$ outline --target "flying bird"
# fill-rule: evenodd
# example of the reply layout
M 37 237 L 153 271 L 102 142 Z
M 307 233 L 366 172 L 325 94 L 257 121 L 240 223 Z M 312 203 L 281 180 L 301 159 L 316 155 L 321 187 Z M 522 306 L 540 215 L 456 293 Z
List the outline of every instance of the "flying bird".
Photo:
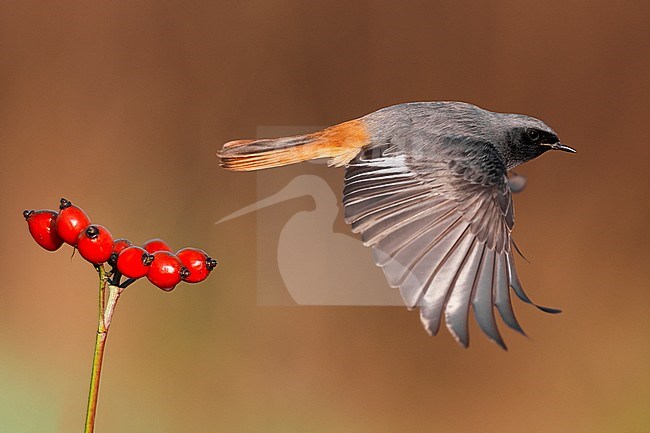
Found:
M 512 195 L 507 176 L 507 171 L 552 149 L 574 153 L 574 149 L 561 143 L 556 133 L 542 121 L 525 115 L 492 112 L 464 102 L 415 102 L 390 106 L 361 117 L 310 134 L 272 139 L 237 140 L 226 143 L 218 154 L 221 166 L 229 170 L 248 171 L 277 167 L 314 159 L 328 158 L 328 166 L 345 167 L 343 199 L 345 219 L 355 233 L 360 233 L 364 245 L 372 247 L 375 262 L 383 271 L 389 285 L 400 290 L 401 297 L 409 309 L 419 308 L 421 321 L 429 335 L 437 335 L 443 318 L 452 336 L 464 347 L 469 345 L 468 321 L 471 308 L 480 328 L 494 342 L 506 349 L 495 320 L 495 308 L 507 326 L 525 335 L 514 314 L 511 303 L 510 288 L 522 300 L 550 314 L 560 310 L 534 304 L 524 292 L 515 268 L 512 234 L 514 219 Z

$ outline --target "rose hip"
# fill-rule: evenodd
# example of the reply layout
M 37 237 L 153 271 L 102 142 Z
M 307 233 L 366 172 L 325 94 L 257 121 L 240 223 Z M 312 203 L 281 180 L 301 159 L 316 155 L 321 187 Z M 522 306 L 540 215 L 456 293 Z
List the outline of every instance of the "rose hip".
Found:
M 155 257 L 139 246 L 129 246 L 119 253 L 117 260 L 117 268 L 120 273 L 129 278 L 139 278 L 144 277 L 148 272 L 150 266 Z
M 189 283 L 197 283 L 206 279 L 209 274 L 217 265 L 217 261 L 209 257 L 203 250 L 197 248 L 189 247 L 180 250 L 176 254 L 184 266 L 189 270 L 189 275 L 183 279 Z
M 132 245 L 131 241 L 127 239 L 123 238 L 119 238 L 114 240 L 111 255 L 108 261 L 109 265 L 115 266 L 117 262 L 118 255 L 126 248 Z
M 152 254 L 158 251 L 165 251 L 172 252 L 172 250 L 166 242 L 159 238 L 148 240 L 148 241 L 144 243 L 143 247 L 148 253 Z
M 63 198 L 60 201 L 60 211 L 56 219 L 56 230 L 61 239 L 72 246 L 76 246 L 79 235 L 90 223 L 90 219 L 86 213 L 80 208 L 74 205 L 69 201 Z
M 188 271 L 177 256 L 168 251 L 157 251 L 153 253 L 154 259 L 150 266 L 146 276 L 149 281 L 156 286 L 165 291 L 171 291 L 181 281 L 184 276 L 188 275 Z
M 56 251 L 63 243 L 63 241 L 57 232 L 55 222 L 58 215 L 57 212 L 50 210 L 40 210 L 36 211 L 32 210 L 29 211 L 25 210 L 23 214 L 27 222 L 30 233 L 36 242 L 43 248 L 50 251 Z
M 79 234 L 77 248 L 82 257 L 93 264 L 98 265 L 108 261 L 112 252 L 113 244 L 113 238 L 109 231 L 104 227 L 100 225 L 89 225 L 86 229 Z

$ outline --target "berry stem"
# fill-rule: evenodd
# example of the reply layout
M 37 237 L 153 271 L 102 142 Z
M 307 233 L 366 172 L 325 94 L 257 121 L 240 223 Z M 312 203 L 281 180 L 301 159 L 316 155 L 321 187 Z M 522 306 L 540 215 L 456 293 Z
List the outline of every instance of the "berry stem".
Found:
M 127 279 L 119 285 L 119 288 L 123 290 L 124 289 L 136 281 L 137 281 L 137 278 L 129 278 Z
M 84 433 L 92 433 L 94 429 L 98 397 L 101 372 L 106 341 L 114 309 L 121 293 L 122 289 L 112 284 L 110 279 L 103 265 L 98 265 L 96 268 L 99 278 L 99 303 L 98 326 L 96 336 L 88 401 L 86 418 L 85 422 Z

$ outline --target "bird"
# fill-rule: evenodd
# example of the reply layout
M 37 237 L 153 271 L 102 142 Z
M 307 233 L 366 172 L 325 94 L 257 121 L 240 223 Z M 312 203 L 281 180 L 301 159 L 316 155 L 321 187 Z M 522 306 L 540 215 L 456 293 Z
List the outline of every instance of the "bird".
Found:
M 465 349 L 469 344 L 468 323 L 471 309 L 479 327 L 488 338 L 503 349 L 507 349 L 496 322 L 496 311 L 507 326 L 526 336 L 515 315 L 511 303 L 510 289 L 523 301 L 547 313 L 557 314 L 560 310 L 535 304 L 525 293 L 515 268 L 514 253 L 518 250 L 513 240 L 514 208 L 507 175 L 510 170 L 551 150 L 575 153 L 574 149 L 562 143 L 553 129 L 539 119 L 521 114 L 493 112 L 465 102 L 448 101 L 444 102 L 411 102 L 388 106 L 361 117 L 308 134 L 286 137 L 228 141 L 217 154 L 222 168 L 234 171 L 251 171 L 277 167 L 325 157 L 329 166 L 346 168 L 342 198 L 345 222 L 351 225 L 352 232 L 360 235 L 363 245 L 371 247 L 375 264 L 381 268 L 389 285 L 398 290 L 407 309 L 419 309 L 421 323 L 429 335 L 437 335 L 443 321 L 454 339 Z

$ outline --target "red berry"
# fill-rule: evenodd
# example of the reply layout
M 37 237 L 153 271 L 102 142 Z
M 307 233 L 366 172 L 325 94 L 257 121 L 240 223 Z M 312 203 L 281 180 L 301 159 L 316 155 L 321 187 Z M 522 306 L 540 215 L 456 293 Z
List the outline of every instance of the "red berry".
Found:
M 182 264 L 179 258 L 169 251 L 157 251 L 152 254 L 154 258 L 146 275 L 148 280 L 153 284 L 163 290 L 170 291 L 182 280 L 183 276 L 187 275 L 188 271 Z
M 56 230 L 55 223 L 58 213 L 53 211 L 49 210 L 28 211 L 26 209 L 23 214 L 27 222 L 30 233 L 36 242 L 45 249 L 51 251 L 55 251 L 62 245 L 63 241 L 58 234 Z
M 150 254 L 145 250 L 138 246 L 129 246 L 120 252 L 117 259 L 117 268 L 120 273 L 129 278 L 140 278 L 147 275 L 151 264 L 154 259 L 154 256 Z
M 113 238 L 109 231 L 104 227 L 100 225 L 89 225 L 86 229 L 81 232 L 78 239 L 77 248 L 83 258 L 92 263 L 98 265 L 107 261 L 110 257 L 113 246 Z
M 197 283 L 206 279 L 209 274 L 217 265 L 217 261 L 209 257 L 203 250 L 197 248 L 193 248 L 185 248 L 177 252 L 177 256 L 185 267 L 189 270 L 189 275 L 183 280 L 190 283 Z
M 147 241 L 143 246 L 144 249 L 151 254 L 152 254 L 158 251 L 165 251 L 172 252 L 172 250 L 166 242 L 159 238 L 155 238 Z
M 117 261 L 118 255 L 126 248 L 132 245 L 131 241 L 127 239 L 123 238 L 119 238 L 114 240 L 111 255 L 108 261 L 108 263 L 115 267 Z
M 56 230 L 59 236 L 67 243 L 73 246 L 76 246 L 79 235 L 90 224 L 90 220 L 87 214 L 80 208 L 74 205 L 69 201 L 63 198 L 59 201 L 61 202 L 59 215 L 56 219 Z
M 132 245 L 132 242 L 127 239 L 123 238 L 114 239 L 112 251 L 118 253 L 118 256 L 121 251 Z

